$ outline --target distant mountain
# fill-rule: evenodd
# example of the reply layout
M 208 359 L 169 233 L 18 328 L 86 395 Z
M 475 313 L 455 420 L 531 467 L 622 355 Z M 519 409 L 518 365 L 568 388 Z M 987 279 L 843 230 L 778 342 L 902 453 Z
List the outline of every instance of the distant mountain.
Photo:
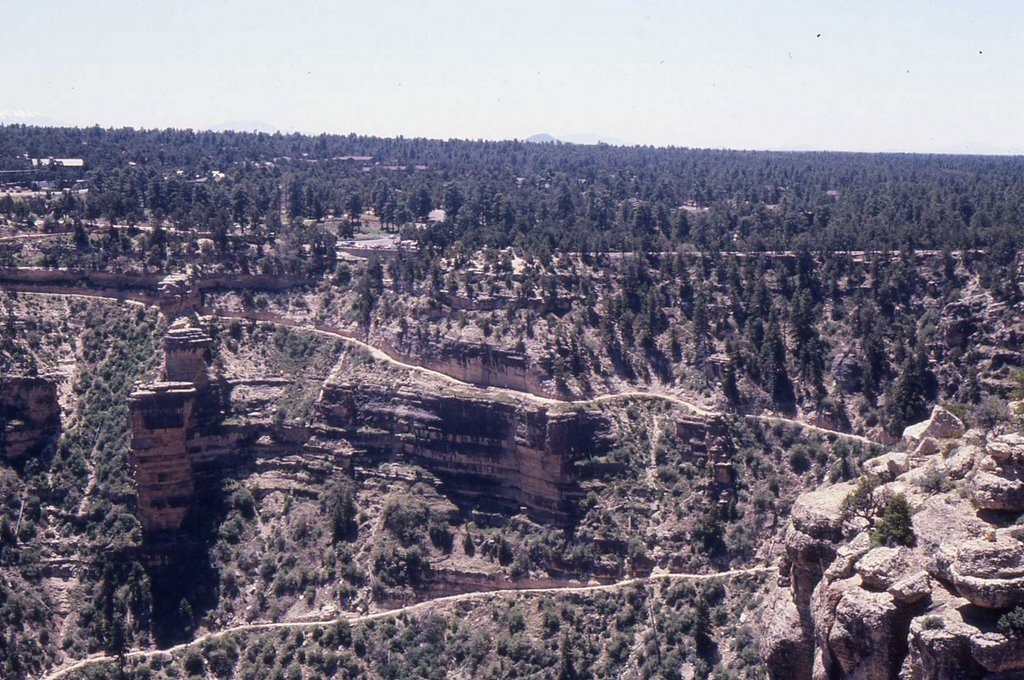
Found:
M 617 146 L 623 146 L 628 145 L 624 141 L 594 132 L 584 132 L 562 135 L 557 138 L 549 134 L 545 133 L 536 134 L 528 138 L 526 142 L 547 144 L 560 143 L 565 143 L 585 145 L 606 144 Z
M 551 144 L 558 143 L 560 140 L 547 133 L 540 133 L 531 136 L 525 140 L 528 142 L 533 143 Z

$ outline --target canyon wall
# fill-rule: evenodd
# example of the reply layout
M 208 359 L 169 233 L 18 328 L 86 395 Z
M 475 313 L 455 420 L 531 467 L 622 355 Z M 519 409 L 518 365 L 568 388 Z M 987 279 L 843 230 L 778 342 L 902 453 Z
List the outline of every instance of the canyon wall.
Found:
M 768 596 L 763 623 L 761 651 L 772 679 L 862 679 L 957 680 L 1020 676 L 1024 671 L 1024 641 L 1017 632 L 998 625 L 1001 617 L 1024 603 L 1024 548 L 1015 519 L 1024 509 L 1021 479 L 1024 468 L 1024 435 L 1004 426 L 992 432 L 963 431 L 962 425 L 943 431 L 930 426 L 938 420 L 935 413 L 929 421 L 910 429 L 905 451 L 892 452 L 866 462 L 864 468 L 881 482 L 874 495 L 880 501 L 903 493 L 912 514 L 913 539 L 905 542 L 882 542 L 865 519 L 841 519 L 844 500 L 857 484 L 852 480 L 802 495 L 793 506 L 777 588 Z M 943 412 L 947 421 L 958 424 L 953 415 Z
M 353 462 L 357 472 L 362 466 L 376 464 L 382 458 L 397 457 L 421 465 L 442 479 L 448 494 L 462 506 L 514 514 L 522 510 L 538 521 L 564 524 L 570 519 L 574 500 L 579 497 L 577 462 L 606 451 L 611 444 L 612 424 L 603 414 L 588 410 L 563 411 L 541 406 L 432 393 L 409 386 L 335 383 L 325 385 L 317 416 L 326 424 L 344 433 L 356 450 Z
M 20 459 L 28 455 L 38 453 L 53 442 L 59 434 L 61 425 L 57 386 L 55 381 L 43 377 L 27 376 L 9 376 L 0 379 L 0 453 L 9 460 Z

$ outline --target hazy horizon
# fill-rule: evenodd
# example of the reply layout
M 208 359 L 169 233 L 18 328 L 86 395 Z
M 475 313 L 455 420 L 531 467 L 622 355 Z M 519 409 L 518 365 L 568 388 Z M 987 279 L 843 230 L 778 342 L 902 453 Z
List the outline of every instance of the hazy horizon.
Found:
M 45 14 L 25 4 L 7 8 L 9 32 L 0 48 L 7 69 L 0 101 L 0 122 L 109 127 L 223 129 L 464 139 L 524 139 L 543 132 L 569 142 L 760 150 L 1024 154 L 1024 130 L 1017 124 L 1024 110 L 1024 78 L 1019 69 L 1024 8 L 1007 0 L 975 8 L 952 2 L 864 3 L 826 8 L 805 1 L 769 7 L 748 0 L 717 4 L 660 2 L 522 3 L 494 8 L 452 1 L 433 3 L 394 2 L 378 8 L 354 3 L 301 2 L 287 7 L 261 0 L 249 3 L 183 1 L 172 8 L 101 0 L 88 5 L 57 1 Z

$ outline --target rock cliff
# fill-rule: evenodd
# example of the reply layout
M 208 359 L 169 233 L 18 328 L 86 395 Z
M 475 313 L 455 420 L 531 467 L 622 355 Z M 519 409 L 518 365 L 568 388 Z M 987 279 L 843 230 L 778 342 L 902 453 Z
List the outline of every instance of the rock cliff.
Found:
M 879 500 L 903 493 L 910 503 L 915 540 L 912 545 L 882 545 L 864 520 L 843 519 L 842 502 L 856 486 L 850 481 L 803 495 L 794 506 L 785 540 L 786 554 L 780 569 L 779 585 L 770 596 L 761 647 L 771 678 L 833 678 L 935 680 L 994 677 L 998 674 L 1024 672 L 1024 641 L 999 623 L 1001 617 L 1024 601 L 1024 534 L 1010 523 L 1024 508 L 1024 498 L 1018 489 L 1024 452 L 1024 437 L 1013 431 L 964 431 L 951 415 L 938 409 L 929 420 L 911 429 L 905 445 L 917 447 L 909 454 L 889 453 L 864 466 L 881 482 L 874 494 Z M 920 447 L 926 434 L 945 437 L 943 445 Z
M 131 423 L 131 451 L 138 501 L 139 519 L 146 532 L 178 529 L 191 504 L 194 485 L 188 448 L 189 425 L 192 419 L 196 400 L 196 389 L 193 383 L 179 382 L 158 382 L 134 391 L 129 402 Z
M 16 460 L 37 453 L 53 442 L 59 433 L 61 424 L 57 385 L 54 381 L 42 377 L 10 376 L 0 379 L 0 451 L 8 460 Z
M 450 495 L 463 505 L 511 513 L 524 509 L 535 519 L 564 524 L 571 516 L 571 501 L 581 495 L 577 484 L 580 460 L 602 452 L 609 446 L 611 423 L 597 411 L 565 410 L 457 395 L 432 394 L 413 387 L 359 383 L 333 383 L 326 386 L 318 410 L 324 423 L 344 433 L 357 450 L 353 465 L 374 464 L 384 457 L 398 456 L 426 468 L 442 479 Z

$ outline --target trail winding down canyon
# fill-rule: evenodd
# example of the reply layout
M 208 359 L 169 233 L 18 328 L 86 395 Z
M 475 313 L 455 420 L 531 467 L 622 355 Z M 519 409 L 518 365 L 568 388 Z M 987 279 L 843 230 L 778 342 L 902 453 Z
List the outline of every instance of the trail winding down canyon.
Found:
M 351 625 L 413 613 L 444 605 L 462 602 L 523 595 L 564 594 L 584 594 L 616 590 L 635 585 L 644 585 L 657 581 L 706 581 L 769 572 L 777 569 L 769 565 L 705 574 L 665 573 L 633 578 L 607 584 L 557 586 L 544 588 L 508 588 L 459 594 L 436 598 L 396 608 L 360 615 L 348 613 L 329 619 L 245 624 L 208 633 L 187 642 L 164 649 L 134 650 L 123 655 L 124 660 L 145 659 L 161 656 L 171 656 L 210 641 L 236 634 L 317 627 L 347 622 Z M 88 666 L 116 662 L 119 658 L 109 655 L 94 655 L 68 663 L 44 676 L 39 680 L 57 680 Z
M 275 324 L 339 339 L 367 351 L 374 359 L 404 370 L 412 371 L 470 389 L 479 390 L 486 394 L 499 395 L 524 399 L 548 405 L 586 405 L 631 398 L 637 398 L 667 401 L 683 407 L 702 417 L 709 417 L 736 414 L 714 410 L 670 393 L 639 390 L 630 390 L 578 400 L 560 400 L 506 387 L 485 386 L 459 379 L 440 371 L 409 362 L 338 328 L 306 323 L 271 313 L 246 311 L 242 312 L 219 309 L 205 309 L 205 313 L 216 318 L 242 320 Z M 116 295 L 77 288 L 73 292 L 53 291 L 41 291 L 36 287 L 0 282 L 0 290 L 45 296 L 96 299 L 146 306 L 151 302 L 148 296 L 127 293 Z M 869 446 L 876 446 L 880 443 L 860 435 L 829 429 L 786 416 L 755 414 L 738 414 L 742 417 L 764 422 L 794 425 L 803 429 Z
M 575 582 L 543 588 L 507 588 L 472 592 L 435 598 L 396 608 L 365 614 L 345 613 L 329 619 L 252 623 L 210 632 L 190 641 L 165 649 L 137 649 L 126 653 L 123 658 L 129 660 L 173 655 L 211 640 L 236 634 L 324 626 L 345 622 L 356 624 L 425 610 L 447 604 L 521 595 L 591 593 L 613 590 L 665 580 L 702 581 L 769 572 L 777 566 L 758 566 L 708 574 L 662 573 L 605 584 L 586 585 Z M 339 339 L 366 352 L 374 359 L 398 368 L 490 395 L 527 400 L 552 406 L 593 404 L 631 398 L 669 401 L 703 417 L 735 415 L 711 409 L 670 393 L 634 390 L 570 401 L 556 399 L 506 387 L 485 386 L 461 380 L 438 370 L 418 365 L 373 345 L 339 328 L 313 324 L 271 313 L 212 309 L 205 309 L 205 313 L 219 319 L 232 319 L 275 324 Z M 97 291 L 79 288 L 73 291 L 46 289 L 2 282 L 0 289 L 25 294 L 110 301 L 148 307 L 153 301 L 152 296 L 144 293 Z M 825 435 L 872 446 L 878 443 L 859 435 L 832 430 L 783 416 L 740 414 L 740 417 L 772 423 L 788 424 Z M 42 676 L 42 680 L 56 680 L 87 667 L 119 661 L 115 656 L 98 654 L 70 662 Z

